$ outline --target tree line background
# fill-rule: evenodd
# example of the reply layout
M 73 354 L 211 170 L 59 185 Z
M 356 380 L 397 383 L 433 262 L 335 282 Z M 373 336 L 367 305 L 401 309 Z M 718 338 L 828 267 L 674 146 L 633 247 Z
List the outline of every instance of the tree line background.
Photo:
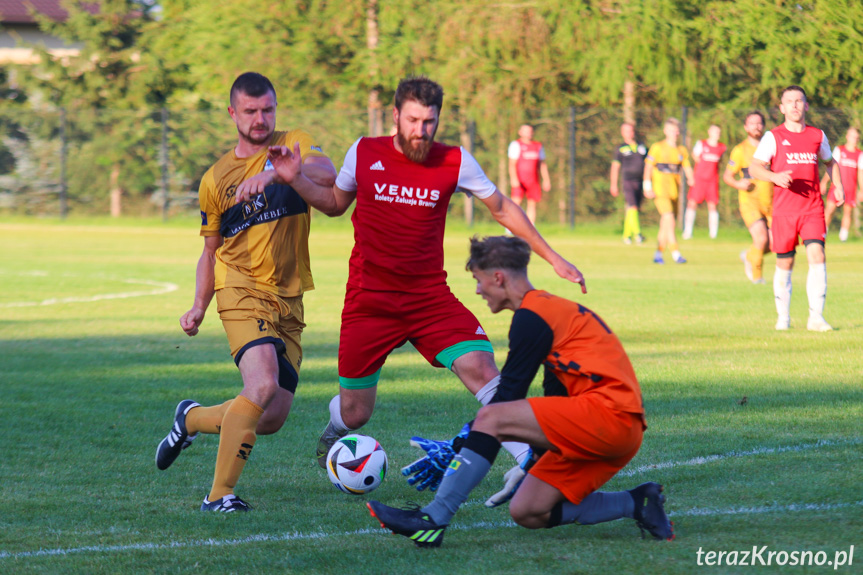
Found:
M 301 127 L 318 138 L 338 167 L 348 146 L 359 136 L 387 132 L 394 88 L 405 75 L 425 74 L 444 85 L 446 96 L 438 140 L 470 147 L 490 177 L 507 191 L 506 147 L 523 121 L 535 124 L 537 140 L 545 142 L 554 191 L 539 211 L 544 221 L 606 217 L 619 207 L 608 193 L 607 173 L 622 119 L 637 122 L 640 137 L 649 143 L 661 138 L 661 121 L 668 116 L 687 117 L 688 145 L 705 136 L 708 123 L 717 122 L 724 128 L 723 141 L 732 146 L 743 138 L 742 117 L 751 109 L 763 110 L 770 126 L 778 121 L 777 93 L 789 83 L 806 87 L 814 124 L 825 129 L 833 145 L 840 143 L 846 126 L 860 123 L 863 82 L 863 4 L 856 0 L 602 0 L 488 1 L 466 0 L 277 0 L 268 2 L 197 0 L 136 1 L 104 0 L 95 13 L 78 2 L 64 3 L 71 16 L 64 23 L 41 20 L 43 29 L 83 48 L 76 58 L 55 59 L 42 49 L 40 64 L 0 71 L 0 211 L 31 214 L 86 213 L 151 213 L 193 209 L 196 187 L 205 170 L 236 141 L 234 127 L 226 112 L 228 88 L 238 74 L 252 69 L 270 77 L 279 93 L 279 129 Z M 736 215 L 736 194 L 725 188 L 722 208 L 727 219 Z

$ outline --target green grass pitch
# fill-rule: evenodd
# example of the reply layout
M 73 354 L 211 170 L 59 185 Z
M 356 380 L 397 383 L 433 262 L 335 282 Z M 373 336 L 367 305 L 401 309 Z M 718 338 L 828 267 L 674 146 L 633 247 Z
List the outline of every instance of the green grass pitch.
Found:
M 176 402 L 188 396 L 208 405 L 236 396 L 241 384 L 213 305 L 198 337 L 187 338 L 177 321 L 192 303 L 195 267 L 202 245 L 195 221 L 114 223 L 102 220 L 59 222 L 10 219 L 0 220 L 0 358 L 0 486 L 0 573 L 642 573 L 745 572 L 749 567 L 698 567 L 698 552 L 726 550 L 823 551 L 828 560 L 855 545 L 854 563 L 837 571 L 858 573 L 863 561 L 863 306 L 863 240 L 827 243 L 829 288 L 825 317 L 838 329 L 831 333 L 806 332 L 805 258 L 800 257 L 793 277 L 792 330 L 777 333 L 771 284 L 756 286 L 745 280 L 738 254 L 749 242 L 745 230 L 727 226 L 714 241 L 701 229 L 682 248 L 687 265 L 652 265 L 652 245 L 624 247 L 614 226 L 545 227 L 549 242 L 584 271 L 590 291 L 584 297 L 537 258 L 529 270 L 535 286 L 581 301 L 602 316 L 627 348 L 642 385 L 649 427 L 640 453 L 605 489 L 626 489 L 649 479 L 664 483 L 678 538 L 673 543 L 642 540 L 633 521 L 529 531 L 513 525 L 505 508 L 487 510 L 481 502 L 498 489 L 511 461 L 505 453 L 456 518 L 440 550 L 420 550 L 380 529 L 364 508 L 365 499 L 337 492 L 313 459 L 316 438 L 327 421 L 327 402 L 337 390 L 337 348 L 340 314 L 353 231 L 346 217 L 331 221 L 315 213 L 311 241 L 316 290 L 306 295 L 305 358 L 294 409 L 280 434 L 260 438 L 236 491 L 256 508 L 251 514 L 201 514 L 197 509 L 211 482 L 218 437 L 203 436 L 166 472 L 156 471 L 154 449 L 168 429 Z M 429 367 L 408 345 L 392 354 L 383 371 L 375 416 L 362 431 L 379 439 L 390 457 L 390 475 L 371 497 L 393 505 L 430 500 L 406 485 L 397 470 L 420 455 L 407 441 L 412 434 L 447 439 L 475 414 L 478 405 L 451 373 Z M 510 313 L 491 315 L 464 269 L 469 235 L 501 233 L 495 226 L 466 227 L 453 215 L 446 237 L 446 265 L 454 292 L 482 321 L 503 364 Z M 825 572 L 829 567 L 814 567 L 793 572 Z M 770 281 L 774 259 L 768 256 L 766 270 Z

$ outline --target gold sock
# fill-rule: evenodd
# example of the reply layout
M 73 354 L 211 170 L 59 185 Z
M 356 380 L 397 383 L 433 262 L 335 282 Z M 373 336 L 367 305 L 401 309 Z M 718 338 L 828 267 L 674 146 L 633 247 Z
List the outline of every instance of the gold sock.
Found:
M 221 427 L 220 440 L 212 489 L 208 497 L 208 501 L 213 502 L 228 494 L 232 494 L 238 480 L 255 443 L 256 437 L 255 428 L 265 410 L 240 394 L 231 403 L 224 416 Z
M 219 405 L 211 406 L 206 407 L 202 406 L 191 409 L 186 416 L 185 424 L 189 435 L 193 435 L 197 433 L 214 434 L 219 434 L 224 416 L 233 400 L 229 400 Z
M 752 269 L 753 281 L 755 281 L 763 278 L 763 256 L 764 254 L 762 250 L 757 248 L 753 245 L 746 253 L 746 257 L 751 265 Z

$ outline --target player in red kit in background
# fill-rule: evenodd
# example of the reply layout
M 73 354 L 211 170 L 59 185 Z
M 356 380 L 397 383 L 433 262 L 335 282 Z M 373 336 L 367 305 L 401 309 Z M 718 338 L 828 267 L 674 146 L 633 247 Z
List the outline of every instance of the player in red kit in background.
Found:
M 532 126 L 525 124 L 518 129 L 519 139 L 510 143 L 508 150 L 510 184 L 511 182 L 511 200 L 520 206 L 523 198 L 527 197 L 526 213 L 531 223 L 535 225 L 536 215 L 536 206 L 541 201 L 542 193 L 550 191 L 550 179 L 547 165 L 545 161 L 545 152 L 542 143 L 533 140 L 534 130 Z
M 356 200 L 352 219 L 355 235 L 342 318 L 339 351 L 339 394 L 330 402 L 330 420 L 319 441 L 316 455 L 322 467 L 330 446 L 340 437 L 365 425 L 372 415 L 380 372 L 389 353 L 409 341 L 433 366 L 450 368 L 484 406 L 494 395 L 500 379 L 490 343 L 478 320 L 448 289 L 444 268 L 443 239 L 449 200 L 457 190 L 466 190 L 485 204 L 496 221 L 527 242 L 536 254 L 550 263 L 560 277 L 581 285 L 586 293 L 583 274 L 548 245 L 518 206 L 499 192 L 466 149 L 434 142 L 443 100 L 443 88 L 425 77 L 403 79 L 396 90 L 393 120 L 398 129 L 395 137 L 361 138 L 350 147 L 334 187 L 324 194 L 304 180 L 296 152 L 283 147 L 270 149 L 270 158 L 280 178 L 297 190 L 311 205 L 330 216 L 341 215 Z M 520 462 L 527 455 L 527 445 L 503 444 Z
M 684 230 L 681 237 L 685 240 L 691 239 L 695 222 L 697 205 L 706 201 L 708 208 L 708 226 L 710 238 L 716 238 L 718 233 L 719 215 L 717 208 L 719 200 L 719 164 L 727 146 L 719 141 L 721 130 L 718 125 L 713 124 L 708 129 L 708 139 L 698 141 L 692 151 L 692 156 L 696 163 L 694 170 L 695 181 L 689 193 L 686 212 L 684 218 Z
M 785 119 L 783 124 L 766 133 L 755 151 L 750 169 L 751 176 L 758 180 L 771 181 L 774 185 L 772 229 L 774 250 L 777 259 L 774 280 L 774 295 L 778 316 L 776 330 L 787 330 L 790 326 L 791 277 L 798 237 L 805 246 L 809 268 L 807 280 L 807 292 L 809 303 L 809 317 L 806 328 L 812 331 L 829 331 L 833 329 L 823 317 L 827 286 L 825 247 L 826 228 L 824 218 L 824 209 L 819 183 L 819 160 L 825 163 L 836 186 L 834 196 L 838 207 L 844 202 L 844 193 L 837 163 L 833 160 L 827 137 L 822 130 L 806 125 L 804 116 L 809 107 L 805 92 L 801 87 L 792 85 L 784 89 L 780 97 L 780 110 Z
M 839 234 L 839 239 L 843 242 L 847 241 L 850 229 L 853 209 L 856 205 L 857 196 L 863 188 L 863 158 L 858 147 L 859 139 L 859 133 L 857 129 L 852 127 L 847 130 L 845 145 L 835 147 L 833 153 L 834 161 L 838 163 L 845 197 Z M 835 195 L 835 186 L 830 185 L 825 204 L 825 221 L 828 231 L 830 223 L 837 206 Z M 826 172 L 821 182 L 822 192 L 827 186 L 827 182 L 830 174 Z

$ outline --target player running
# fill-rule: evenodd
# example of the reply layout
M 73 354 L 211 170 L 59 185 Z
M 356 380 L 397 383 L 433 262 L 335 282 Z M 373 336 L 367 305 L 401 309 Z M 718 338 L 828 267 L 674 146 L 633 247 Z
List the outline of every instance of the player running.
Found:
M 637 454 L 646 428 L 640 388 L 633 369 L 621 343 L 597 314 L 577 303 L 534 288 L 526 275 L 531 249 L 518 238 L 492 237 L 481 240 L 472 238 L 467 268 L 477 281 L 476 293 L 483 297 L 494 314 L 508 308 L 514 312 L 509 333 L 509 353 L 501 374 L 501 383 L 490 403 L 480 409 L 458 454 L 452 460 L 433 501 L 423 508 L 396 509 L 371 500 L 367 507 L 383 526 L 423 547 L 440 547 L 447 526 L 461 505 L 490 470 L 503 441 L 522 441 L 530 444 L 539 458 L 528 470 L 510 503 L 510 514 L 516 523 L 531 530 L 570 524 L 588 525 L 628 517 L 657 539 L 673 539 L 673 529 L 664 510 L 663 486 L 647 482 L 628 491 L 612 492 L 597 491 Z M 544 366 L 544 396 L 525 399 L 539 367 Z
M 853 210 L 857 202 L 857 196 L 863 188 L 863 159 L 860 148 L 858 150 L 859 133 L 856 128 L 850 127 L 846 134 L 846 142 L 844 146 L 838 146 L 834 148 L 833 157 L 838 164 L 845 196 L 839 233 L 839 239 L 843 242 L 847 241 L 851 224 Z M 837 207 L 835 195 L 835 185 L 830 186 L 825 204 L 825 223 L 828 230 L 834 213 Z M 825 173 L 821 183 L 822 190 L 826 187 L 829 173 Z
M 692 185 L 694 175 L 689 160 L 689 156 L 685 147 L 676 143 L 680 134 L 679 121 L 675 118 L 669 118 L 663 126 L 664 140 L 653 144 L 650 148 L 646 159 L 643 177 L 643 186 L 645 197 L 654 199 L 655 206 L 660 215 L 660 223 L 658 235 L 658 245 L 653 262 L 659 264 L 664 264 L 663 250 L 667 248 L 671 251 L 673 262 L 681 264 L 686 262 L 678 249 L 675 230 L 681 181 L 680 172 L 685 172 L 688 183 Z
M 697 142 L 693 148 L 692 155 L 695 162 L 694 175 L 694 183 L 687 196 L 687 207 L 684 218 L 684 228 L 682 236 L 684 240 L 691 239 L 695 222 L 697 206 L 706 201 L 708 208 L 708 221 L 709 237 L 714 240 L 718 235 L 719 215 L 717 208 L 719 201 L 719 163 L 726 150 L 726 145 L 719 141 L 721 134 L 721 128 L 715 124 L 711 124 L 708 129 L 708 138 Z
M 316 455 L 323 468 L 329 447 L 339 438 L 365 425 L 372 415 L 382 367 L 391 352 L 409 341 L 433 366 L 450 368 L 484 406 L 494 395 L 500 379 L 491 344 L 477 318 L 450 292 L 443 267 L 443 240 L 448 204 L 455 191 L 468 191 L 483 202 L 497 221 L 517 236 L 524 238 L 535 252 L 551 264 L 560 277 L 585 286 L 583 274 L 548 245 L 516 204 L 499 192 L 466 149 L 434 142 L 443 100 L 443 88 L 426 77 L 402 79 L 396 91 L 393 119 L 398 131 L 394 137 L 360 138 L 349 148 L 334 187 L 323 192 L 314 186 L 306 186 L 295 153 L 284 147 L 271 149 L 270 157 L 281 179 L 289 183 L 312 205 L 329 216 L 341 215 L 356 200 L 352 219 L 356 240 L 350 260 L 339 347 L 339 394 L 330 401 L 330 420 L 319 440 Z M 520 463 L 527 454 L 526 445 L 505 445 Z
M 277 99 L 273 86 L 265 76 L 251 72 L 240 75 L 231 87 L 229 112 L 238 130 L 238 144 L 207 171 L 200 184 L 199 196 L 204 248 L 197 266 L 194 306 L 180 318 L 181 327 L 190 337 L 197 334 L 214 294 L 232 354 L 242 376 L 243 390 L 238 396 L 219 405 L 204 407 L 192 400 L 182 400 L 176 408 L 173 427 L 157 448 L 156 463 L 159 470 L 166 470 L 200 433 L 219 435 L 219 446 L 212 488 L 201 506 L 201 511 L 247 511 L 251 507 L 233 492 L 258 435 L 272 434 L 280 429 L 288 415 L 298 381 L 302 355 L 301 336 L 304 326 L 303 292 L 314 288 L 310 269 L 308 246 L 310 207 L 290 186 L 273 182 L 275 173 L 267 160 L 267 148 L 272 145 L 287 145 L 296 150 L 309 187 L 332 186 L 337 172 L 311 136 L 301 131 L 275 132 Z M 258 194 L 250 200 L 246 191 L 253 186 Z
M 743 220 L 752 238 L 753 242 L 749 249 L 741 252 L 740 257 L 743 262 L 745 275 L 755 284 L 764 284 L 763 273 L 763 256 L 770 251 L 769 232 L 772 221 L 773 184 L 768 181 L 756 180 L 751 177 L 749 170 L 753 155 L 761 139 L 764 129 L 764 117 L 759 111 L 753 111 L 746 116 L 743 127 L 748 137 L 732 149 L 729 160 L 723 175 L 723 181 L 728 185 L 738 190 L 739 209 Z M 734 178 L 739 174 L 741 179 Z
M 807 280 L 807 292 L 809 303 L 809 317 L 806 328 L 812 331 L 829 331 L 833 329 L 823 317 L 827 286 L 825 251 L 826 227 L 824 217 L 824 208 L 819 185 L 819 160 L 826 164 L 835 185 L 834 197 L 838 207 L 845 201 L 839 166 L 833 159 L 827 137 L 822 130 L 806 125 L 805 116 L 808 106 L 805 92 L 801 87 L 793 85 L 784 89 L 780 97 L 780 111 L 784 116 L 784 123 L 765 134 L 754 153 L 750 173 L 755 179 L 768 180 L 774 184 L 773 223 L 773 249 L 776 254 L 776 271 L 774 277 L 774 294 L 778 318 L 775 328 L 786 331 L 790 326 L 791 277 L 798 236 L 805 246 L 809 268 Z

